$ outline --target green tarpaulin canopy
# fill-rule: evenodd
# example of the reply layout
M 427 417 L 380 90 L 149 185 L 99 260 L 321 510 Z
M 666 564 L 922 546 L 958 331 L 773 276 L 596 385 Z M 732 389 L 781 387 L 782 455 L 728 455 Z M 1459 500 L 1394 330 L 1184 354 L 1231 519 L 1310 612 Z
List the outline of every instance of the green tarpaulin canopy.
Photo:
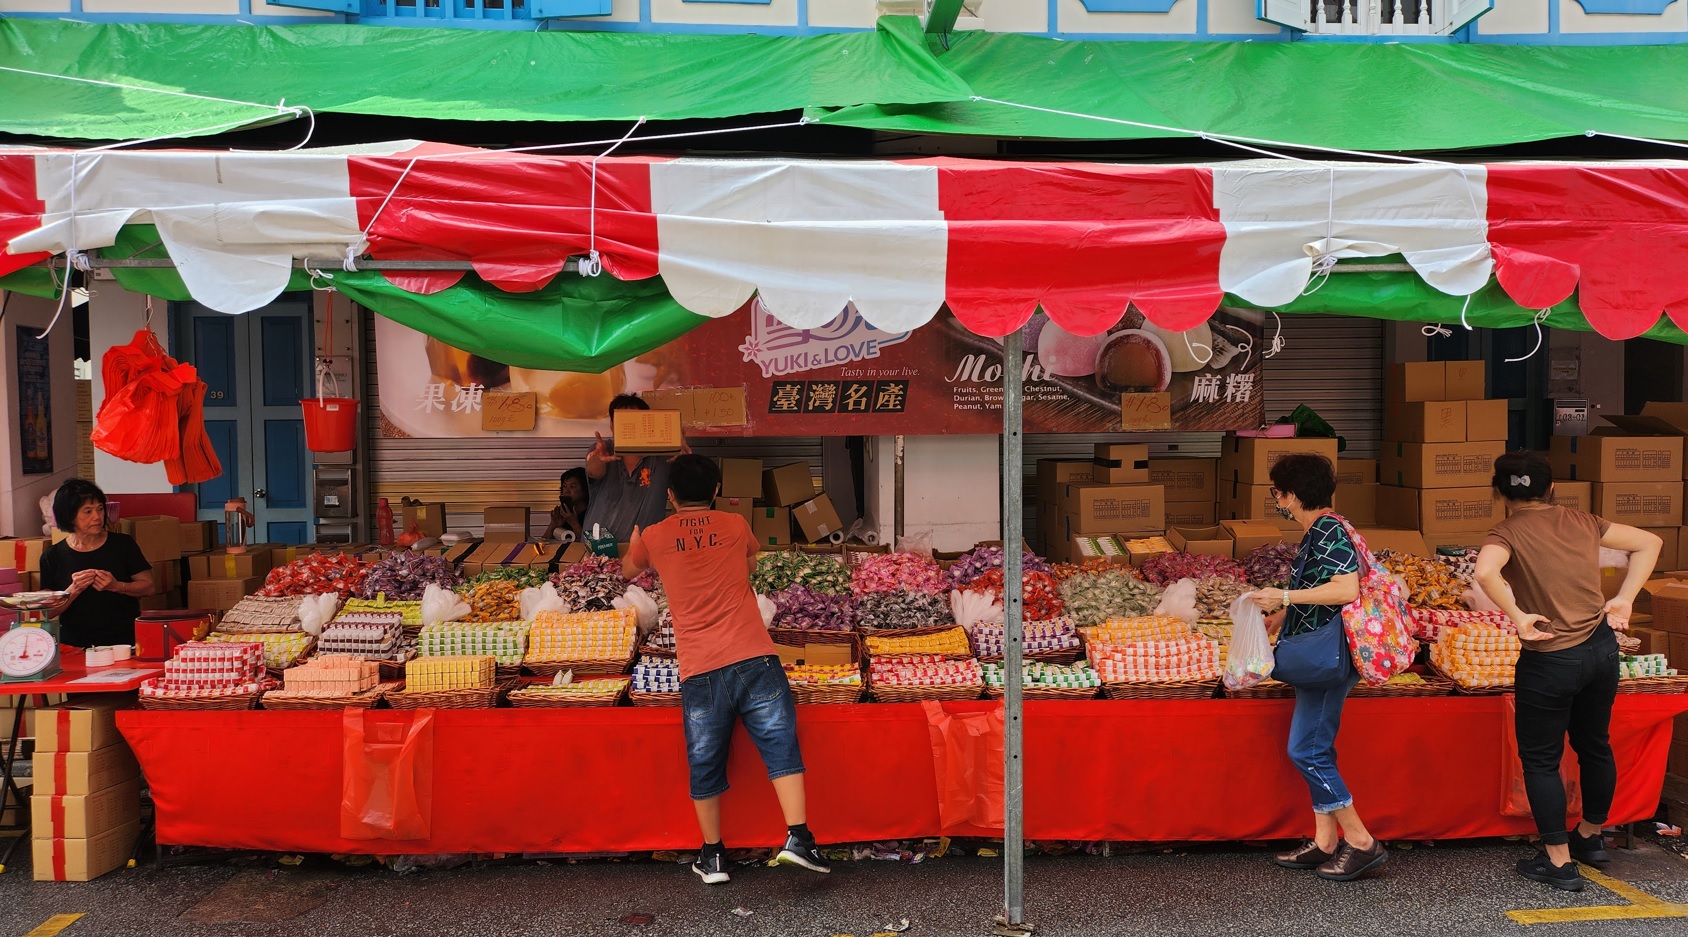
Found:
M 966 99 L 970 90 L 930 55 L 916 19 L 885 18 L 874 31 L 794 37 L 546 31 L 528 32 L 323 25 L 279 27 L 165 24 L 87 24 L 64 21 L 0 19 L 0 68 L 0 132 L 42 137 L 120 139 L 194 135 L 275 118 L 275 111 L 237 103 L 300 106 L 323 112 L 474 121 L 601 121 L 715 118 L 867 103 L 910 104 Z M 88 82 L 185 92 L 200 98 Z M 19 73 L 18 69 L 87 81 Z
M 1588 130 L 1674 140 L 1688 139 L 1688 45 L 1632 46 L 1532 46 L 1479 44 L 1073 41 L 981 32 L 954 33 L 939 60 L 982 97 L 1143 123 L 1309 145 L 1368 150 L 1438 150 L 1509 144 L 1581 135 Z M 813 115 L 825 122 L 886 131 L 1069 139 L 1131 139 L 1179 136 L 1173 132 L 1019 109 L 982 101 L 909 105 L 880 101 Z

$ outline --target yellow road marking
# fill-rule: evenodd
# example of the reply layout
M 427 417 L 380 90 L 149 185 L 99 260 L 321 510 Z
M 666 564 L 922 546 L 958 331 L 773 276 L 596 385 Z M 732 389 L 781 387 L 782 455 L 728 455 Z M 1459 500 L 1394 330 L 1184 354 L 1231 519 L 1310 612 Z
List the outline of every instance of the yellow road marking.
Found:
M 82 912 L 73 914 L 60 914 L 54 916 L 24 935 L 24 937 L 55 937 L 71 925 L 85 916 Z
M 1631 902 L 1627 905 L 1593 906 L 1553 909 L 1510 911 L 1506 915 L 1516 923 L 1526 925 L 1546 923 L 1675 918 L 1688 917 L 1688 904 L 1676 904 L 1663 901 L 1586 865 L 1581 865 L 1580 870 L 1584 878 Z

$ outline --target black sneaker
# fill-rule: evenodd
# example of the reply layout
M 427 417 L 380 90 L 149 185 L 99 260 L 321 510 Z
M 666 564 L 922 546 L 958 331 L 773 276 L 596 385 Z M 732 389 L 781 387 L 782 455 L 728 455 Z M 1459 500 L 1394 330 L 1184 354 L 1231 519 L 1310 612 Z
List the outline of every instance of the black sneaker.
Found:
M 830 872 L 830 863 L 820 851 L 813 839 L 803 840 L 794 835 L 788 835 L 788 840 L 773 860 L 776 864 L 797 866 L 822 874 Z
M 1554 866 L 1544 851 L 1531 859 L 1519 861 L 1517 867 L 1518 873 L 1527 879 L 1568 891 L 1579 892 L 1584 889 L 1586 882 L 1581 876 L 1575 862 L 1560 866 Z
M 712 854 L 708 854 L 701 852 L 691 866 L 693 872 L 697 874 L 705 884 L 713 885 L 730 882 L 730 876 L 727 870 L 727 859 L 724 851 L 717 851 Z
M 1569 847 L 1572 858 L 1579 862 L 1597 866 L 1604 866 L 1610 862 L 1610 857 L 1605 849 L 1605 841 L 1603 832 L 1586 837 L 1582 836 L 1574 829 L 1569 834 Z

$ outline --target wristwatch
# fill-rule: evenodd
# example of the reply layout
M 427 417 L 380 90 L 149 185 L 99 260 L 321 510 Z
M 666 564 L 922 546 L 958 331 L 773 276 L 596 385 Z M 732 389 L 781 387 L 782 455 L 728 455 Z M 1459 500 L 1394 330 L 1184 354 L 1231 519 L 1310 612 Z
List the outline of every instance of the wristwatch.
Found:
M 1282 599 L 1282 605 L 1286 608 L 1291 604 L 1290 599 L 1290 590 L 1286 588 L 1283 590 Z

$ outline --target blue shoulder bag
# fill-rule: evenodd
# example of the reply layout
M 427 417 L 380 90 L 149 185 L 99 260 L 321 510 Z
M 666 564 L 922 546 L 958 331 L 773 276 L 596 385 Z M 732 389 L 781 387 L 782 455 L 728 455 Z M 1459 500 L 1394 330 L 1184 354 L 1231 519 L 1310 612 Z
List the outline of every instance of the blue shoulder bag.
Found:
M 1336 686 L 1348 677 L 1349 651 L 1341 615 L 1339 611 L 1312 631 L 1281 638 L 1275 648 L 1272 677 L 1291 686 L 1309 689 L 1324 689 Z M 1307 552 L 1299 549 L 1293 573 L 1293 580 L 1300 580 Z

